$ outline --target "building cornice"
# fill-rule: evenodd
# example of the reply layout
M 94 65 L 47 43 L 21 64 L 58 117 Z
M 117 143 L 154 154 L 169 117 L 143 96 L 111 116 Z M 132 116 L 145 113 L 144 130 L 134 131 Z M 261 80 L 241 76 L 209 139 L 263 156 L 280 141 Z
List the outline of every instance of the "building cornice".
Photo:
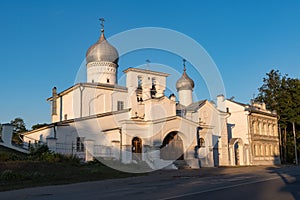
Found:
M 132 71 L 133 72 L 138 72 L 148 74 L 167 77 L 171 74 L 169 74 L 161 72 L 154 71 L 148 70 L 137 68 L 129 68 L 125 70 L 122 72 L 127 73 Z
M 59 98 L 60 97 L 63 96 L 71 92 L 80 87 L 82 87 L 98 89 L 108 90 L 122 92 L 126 92 L 128 91 L 126 87 L 118 85 L 105 84 L 101 83 L 78 83 L 61 92 L 57 94 Z M 53 97 L 49 97 L 48 99 L 47 97 L 47 101 L 52 101 L 53 99 Z
M 21 134 L 22 135 L 26 135 L 46 129 L 55 127 L 60 126 L 66 126 L 71 123 L 87 120 L 91 119 L 95 119 L 104 117 L 114 115 L 125 113 L 127 113 L 132 109 L 128 108 L 130 109 L 124 109 L 120 111 L 115 111 L 98 114 L 87 116 L 79 118 L 65 120 L 57 122 L 52 123 L 47 125 L 47 126 L 39 128 L 39 129 L 32 130 Z
M 249 111 L 249 115 L 253 114 L 251 113 L 263 115 L 276 118 L 279 116 L 277 114 L 271 113 L 272 112 L 265 110 L 267 111 L 260 110 L 253 108 L 249 107 L 251 108 L 248 108 L 245 110 Z

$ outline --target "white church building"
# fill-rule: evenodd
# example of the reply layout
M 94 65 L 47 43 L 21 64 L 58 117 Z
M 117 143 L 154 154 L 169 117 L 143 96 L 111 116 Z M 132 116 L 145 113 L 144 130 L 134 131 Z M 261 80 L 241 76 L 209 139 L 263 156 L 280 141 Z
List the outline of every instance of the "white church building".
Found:
M 123 71 L 126 76 L 126 85 L 122 86 L 117 84 L 118 52 L 106 39 L 102 28 L 99 40 L 87 50 L 86 59 L 87 81 L 82 83 L 78 83 L 67 89 L 60 92 L 54 87 L 52 91 L 52 97 L 48 98 L 52 106 L 52 121 L 49 125 L 23 134 L 24 146 L 28 147 L 40 143 L 46 143 L 51 151 L 75 155 L 87 161 L 97 158 L 121 161 L 123 163 L 146 163 L 152 169 L 159 169 L 165 167 L 171 167 L 176 168 L 176 162 L 181 162 L 192 168 L 235 165 L 252 165 L 251 143 L 244 141 L 245 149 L 242 153 L 230 148 L 231 142 L 238 141 L 228 136 L 228 119 L 233 116 L 226 107 L 230 106 L 223 97 L 219 95 L 217 104 L 207 100 L 193 102 L 193 95 L 194 81 L 188 76 L 188 72 L 184 66 L 182 75 L 176 84 L 178 99 L 173 95 L 165 96 L 166 82 L 169 74 L 161 72 L 135 68 L 129 68 Z M 272 149 L 278 148 L 277 129 L 272 136 L 275 145 Z M 277 126 L 277 116 L 269 114 L 269 121 Z M 234 138 L 240 138 L 246 140 L 243 136 L 244 132 L 239 133 L 235 131 Z M 237 161 L 237 154 L 242 161 Z

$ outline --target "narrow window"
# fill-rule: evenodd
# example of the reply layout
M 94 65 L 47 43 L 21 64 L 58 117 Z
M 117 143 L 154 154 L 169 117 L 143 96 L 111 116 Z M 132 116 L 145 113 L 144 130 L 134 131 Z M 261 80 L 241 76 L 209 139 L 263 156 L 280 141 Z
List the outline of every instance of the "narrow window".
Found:
M 64 115 L 64 120 L 67 120 L 67 114 Z
M 152 85 L 156 85 L 156 78 L 154 76 L 152 79 Z
M 152 78 L 152 87 L 150 91 L 151 95 L 152 98 L 156 96 L 157 91 L 156 90 L 156 78 Z
M 264 151 L 263 144 L 261 144 L 260 147 L 260 155 L 263 156 L 264 156 Z
M 142 77 L 140 76 L 138 76 L 138 87 L 136 88 L 141 89 L 142 89 Z
M 57 115 L 57 101 L 56 97 L 54 97 L 52 103 L 52 115 Z
M 252 122 L 252 129 L 254 134 L 256 134 L 255 126 L 255 122 Z
M 269 148 L 268 150 L 268 145 L 265 145 L 265 156 L 269 156 L 269 151 L 268 153 Z
M 117 111 L 123 110 L 124 108 L 124 102 L 122 101 L 117 101 Z
M 254 145 L 254 155 L 257 156 L 259 155 L 257 145 Z
M 205 140 L 203 138 L 199 138 L 199 143 L 198 141 L 199 145 L 200 149 L 201 147 L 205 147 Z
M 110 79 L 108 77 L 107 79 L 107 83 L 110 83 Z
M 259 134 L 262 135 L 262 125 L 260 121 L 258 124 L 259 130 Z
M 76 148 L 77 152 L 83 152 L 84 150 L 84 137 L 77 137 Z

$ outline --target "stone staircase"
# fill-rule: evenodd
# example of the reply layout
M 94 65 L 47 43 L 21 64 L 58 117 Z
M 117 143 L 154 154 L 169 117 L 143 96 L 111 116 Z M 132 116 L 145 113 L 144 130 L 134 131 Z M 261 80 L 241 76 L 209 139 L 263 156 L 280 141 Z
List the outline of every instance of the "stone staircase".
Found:
M 166 160 L 160 159 L 160 151 L 158 150 L 154 151 L 151 151 L 146 153 L 145 156 L 145 161 L 149 166 L 150 168 L 154 170 L 165 169 L 178 169 L 173 163 L 171 160 Z
M 177 160 L 172 163 L 179 169 L 190 169 L 191 168 L 187 163 L 185 160 Z

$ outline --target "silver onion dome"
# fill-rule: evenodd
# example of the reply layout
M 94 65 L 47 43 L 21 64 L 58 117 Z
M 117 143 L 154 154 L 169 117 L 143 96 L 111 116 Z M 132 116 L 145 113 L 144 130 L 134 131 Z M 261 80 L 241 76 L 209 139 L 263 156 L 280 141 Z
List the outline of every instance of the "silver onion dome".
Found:
M 188 76 L 186 72 L 186 68 L 184 68 L 184 71 L 182 75 L 178 80 L 176 83 L 176 87 L 177 91 L 182 90 L 193 90 L 194 86 L 194 81 Z
M 86 57 L 86 62 L 87 64 L 91 62 L 100 62 L 102 61 L 107 62 L 111 62 L 117 64 L 118 64 L 118 60 L 119 56 L 118 52 L 115 47 L 112 46 L 106 39 L 104 35 L 104 30 L 102 29 L 101 31 L 102 33 L 98 41 L 94 44 L 87 50 Z

